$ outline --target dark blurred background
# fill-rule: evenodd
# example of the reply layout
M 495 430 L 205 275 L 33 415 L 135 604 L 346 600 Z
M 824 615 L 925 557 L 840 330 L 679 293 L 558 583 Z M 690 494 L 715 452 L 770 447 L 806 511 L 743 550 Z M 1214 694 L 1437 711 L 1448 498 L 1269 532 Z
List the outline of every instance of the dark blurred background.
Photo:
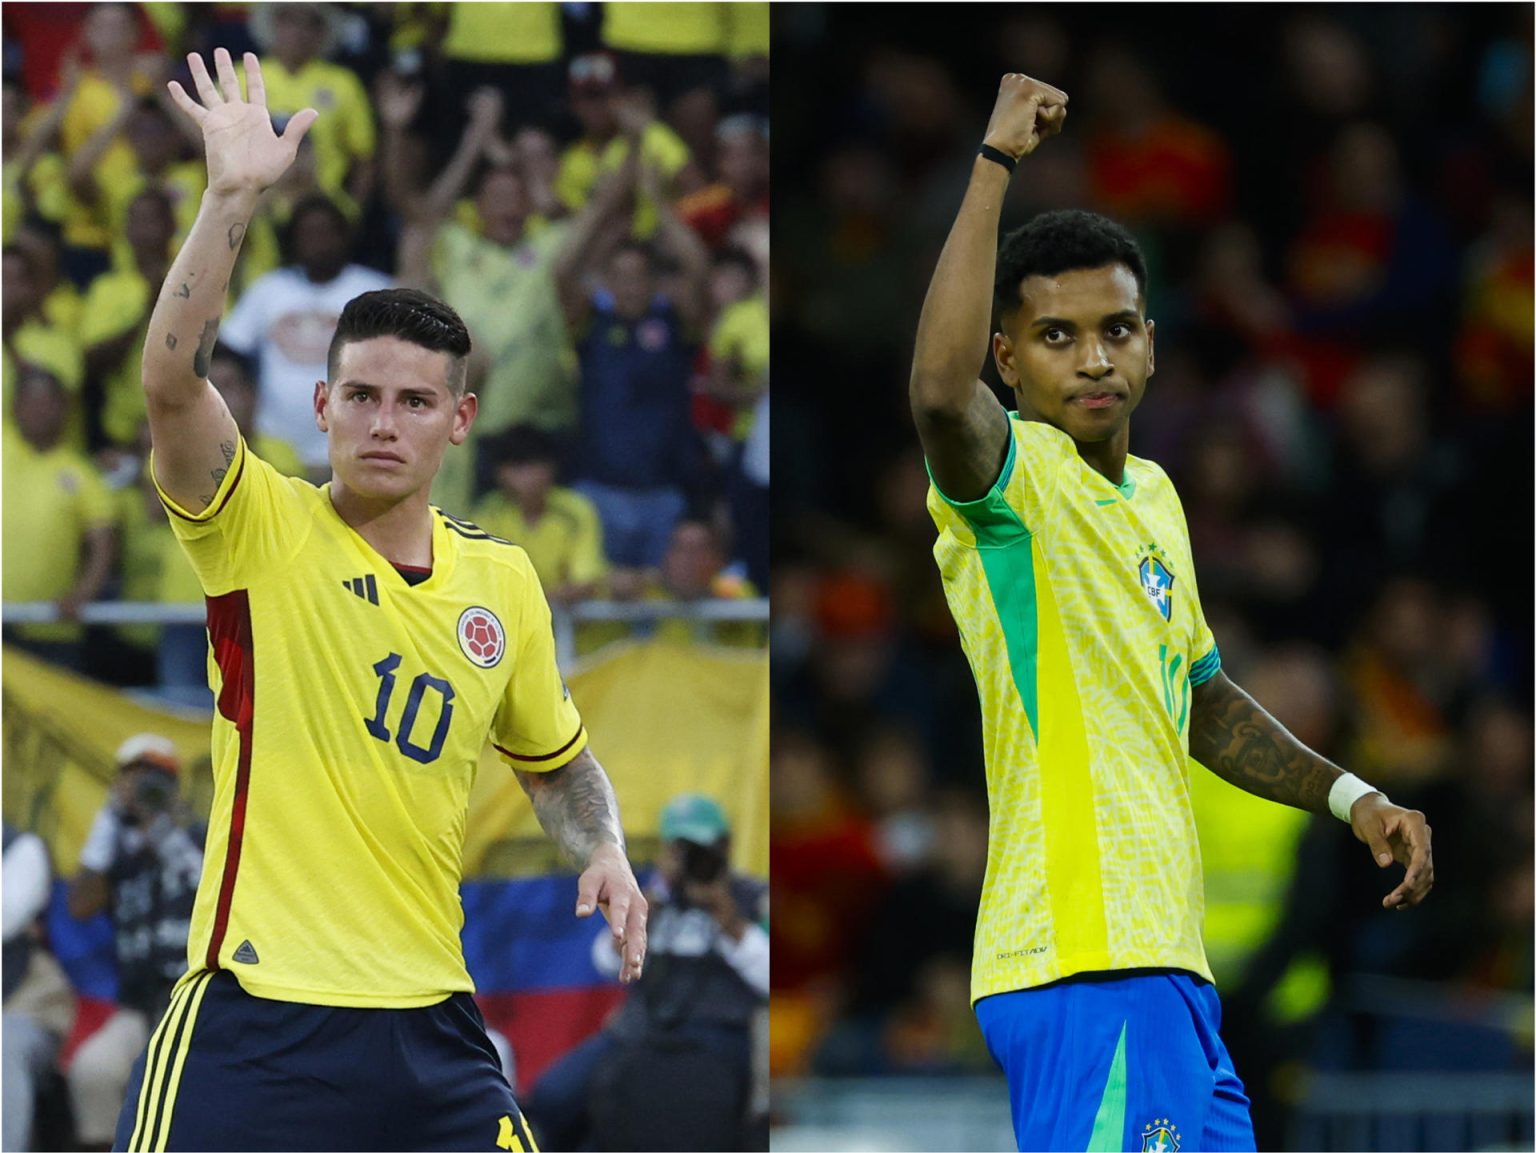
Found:
M 968 963 L 988 831 L 976 693 L 933 567 L 923 468 L 905 390 L 917 314 L 1004 71 L 1023 71 L 1070 93 L 1067 128 L 1019 167 L 1004 211 L 1005 230 L 1048 208 L 1091 207 L 1129 225 L 1149 256 L 1148 314 L 1158 322 L 1158 371 L 1132 424 L 1132 451 L 1165 466 L 1184 499 L 1205 605 L 1230 674 L 1311 745 L 1430 817 L 1439 882 L 1427 906 L 1403 917 L 1379 909 L 1388 885 L 1341 823 L 1260 803 L 1194 769 L 1208 895 L 1207 948 L 1224 997 L 1227 1039 L 1252 1096 L 1260 1148 L 1529 1148 L 1532 955 L 1532 8 L 1512 5 L 1031 7 L 776 7 L 773 47 L 787 84 L 774 96 L 773 333 L 777 370 L 773 555 L 773 1060 L 783 1148 L 845 1128 L 902 1114 L 868 1077 L 995 1074 L 968 1008 Z M 917 1127 L 972 1107 L 957 1085 L 919 1094 Z

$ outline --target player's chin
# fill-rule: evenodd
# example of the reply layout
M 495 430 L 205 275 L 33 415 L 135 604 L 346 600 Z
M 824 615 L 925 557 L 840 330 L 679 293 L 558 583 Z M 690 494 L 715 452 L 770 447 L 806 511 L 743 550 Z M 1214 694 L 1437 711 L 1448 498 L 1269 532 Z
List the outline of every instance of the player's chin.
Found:
M 422 487 L 424 479 L 417 470 L 405 465 L 380 465 L 360 460 L 347 470 L 343 478 L 347 488 L 361 497 L 382 500 L 399 499 L 412 494 Z

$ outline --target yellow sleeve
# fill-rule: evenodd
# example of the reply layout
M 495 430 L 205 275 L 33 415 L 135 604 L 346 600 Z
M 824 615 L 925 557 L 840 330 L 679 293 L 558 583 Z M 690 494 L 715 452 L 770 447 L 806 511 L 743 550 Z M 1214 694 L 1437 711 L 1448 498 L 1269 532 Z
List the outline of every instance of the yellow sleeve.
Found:
M 287 559 L 299 548 L 308 529 L 307 511 L 297 483 L 283 477 L 248 449 L 242 437 L 229 467 L 206 510 L 194 513 L 182 508 L 162 490 L 155 475 L 153 452 L 149 464 L 158 495 L 169 513 L 172 529 L 196 572 L 205 594 L 215 596 L 249 586 L 254 579 Z
M 587 746 L 587 734 L 557 665 L 551 613 L 537 576 L 525 554 L 519 553 L 520 604 L 517 621 L 510 623 L 507 642 L 514 668 L 493 724 L 493 745 L 510 766 L 525 772 L 547 772 L 564 766 Z

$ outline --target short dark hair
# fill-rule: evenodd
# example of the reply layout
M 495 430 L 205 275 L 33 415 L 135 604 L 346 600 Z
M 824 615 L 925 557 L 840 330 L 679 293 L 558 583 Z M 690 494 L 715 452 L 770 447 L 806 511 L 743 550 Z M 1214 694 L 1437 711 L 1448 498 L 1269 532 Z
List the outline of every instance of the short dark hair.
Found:
M 294 239 L 301 221 L 306 216 L 313 213 L 329 216 L 337 229 L 341 234 L 350 238 L 353 229 L 351 220 L 338 204 L 323 192 L 312 192 L 304 195 L 294 203 L 279 235 L 279 245 L 282 258 L 286 265 L 294 262 Z
M 1055 275 L 1063 272 L 1122 264 L 1133 273 L 1139 296 L 1146 299 L 1146 263 L 1138 243 L 1129 231 L 1109 218 L 1084 210 L 1069 209 L 1042 213 L 1004 237 L 998 255 L 994 287 L 994 304 L 999 316 L 1010 313 L 1020 305 L 1019 286 L 1030 275 Z
M 342 312 L 327 354 L 327 376 L 332 383 L 336 376 L 341 348 L 347 343 L 387 336 L 392 336 L 431 351 L 447 353 L 453 359 L 447 382 L 455 396 L 462 396 L 466 385 L 467 359 L 472 347 L 469 331 L 457 312 L 445 303 L 426 293 L 415 289 L 388 289 L 364 293 L 348 302 Z

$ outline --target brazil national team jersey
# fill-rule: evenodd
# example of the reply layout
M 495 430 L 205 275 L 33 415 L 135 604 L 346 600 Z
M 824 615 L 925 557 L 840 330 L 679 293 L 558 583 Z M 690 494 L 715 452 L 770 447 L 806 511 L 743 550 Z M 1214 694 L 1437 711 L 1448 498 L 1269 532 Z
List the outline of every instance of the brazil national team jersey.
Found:
M 1220 658 L 1200 608 L 1183 511 L 1171 482 L 1155 463 L 1128 456 L 1120 487 L 1085 464 L 1067 433 L 1013 415 L 1007 460 L 993 490 L 973 502 L 953 502 L 931 487 L 927 506 L 940 531 L 934 555 L 979 691 L 990 806 L 990 844 L 973 958 L 972 999 L 1040 985 L 1075 973 L 1164 966 L 1211 977 L 1201 942 L 1203 899 L 1198 843 L 1188 791 L 1188 735 L 1191 689 L 1216 673 Z
M 474 989 L 461 956 L 459 882 L 468 797 L 480 753 L 488 737 L 513 767 L 542 772 L 564 766 L 586 746 L 586 734 L 556 666 L 550 610 L 524 551 L 433 509 L 432 574 L 413 587 L 338 516 L 325 489 L 280 475 L 242 444 L 208 510 L 194 516 L 160 493 L 207 597 L 211 684 L 217 697 L 213 733 L 214 794 L 204 864 L 188 945 L 190 971 L 229 969 L 254 996 L 333 1006 L 415 1007 Z

